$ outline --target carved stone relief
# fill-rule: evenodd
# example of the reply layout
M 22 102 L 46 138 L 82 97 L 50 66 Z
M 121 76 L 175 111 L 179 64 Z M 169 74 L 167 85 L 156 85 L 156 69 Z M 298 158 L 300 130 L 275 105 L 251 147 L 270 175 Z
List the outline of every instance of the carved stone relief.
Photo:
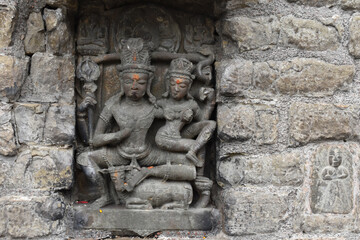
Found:
M 87 189 L 87 193 L 74 196 L 79 200 L 89 202 L 87 206 L 80 206 L 78 217 L 85 227 L 99 228 L 84 220 L 93 210 L 110 205 L 118 205 L 123 209 L 135 209 L 146 210 L 153 209 L 190 211 L 188 216 L 179 212 L 179 221 L 175 223 L 176 228 L 184 229 L 184 217 L 210 216 L 208 209 L 195 212 L 191 208 L 204 209 L 209 206 L 212 183 L 204 171 L 206 156 L 205 146 L 210 140 L 216 127 L 216 122 L 210 119 L 215 103 L 215 94 L 212 84 L 212 67 L 214 56 L 209 45 L 213 43 L 213 27 L 210 20 L 204 17 L 196 17 L 190 18 L 188 14 L 166 10 L 154 5 L 142 5 L 136 7 L 116 9 L 104 12 L 104 16 L 86 9 L 79 23 L 78 48 L 79 58 L 77 74 L 78 105 L 77 118 L 79 136 L 78 143 L 77 165 L 80 169 L 77 188 L 81 193 L 82 183 Z M 209 227 L 197 223 L 189 229 L 204 229 Z M 126 223 L 120 221 L 116 228 L 124 228 Z M 154 231 L 145 227 L 147 233 Z M 136 229 L 133 225 L 132 230 L 139 233 Z M 206 52 L 202 47 L 206 45 Z
M 346 146 L 341 146 L 327 145 L 319 148 L 316 154 L 315 159 L 312 177 L 311 196 L 311 208 L 313 213 L 321 213 L 344 214 L 350 213 L 353 208 L 353 180 L 352 176 L 353 172 L 352 165 L 353 160 L 351 153 Z

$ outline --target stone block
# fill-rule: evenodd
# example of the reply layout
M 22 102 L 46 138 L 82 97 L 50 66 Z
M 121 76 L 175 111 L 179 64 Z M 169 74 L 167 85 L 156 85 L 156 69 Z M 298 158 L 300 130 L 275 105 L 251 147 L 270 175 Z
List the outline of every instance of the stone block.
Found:
M 220 8 L 215 10 L 219 12 L 226 11 L 230 11 L 244 8 L 251 7 L 257 4 L 264 4 L 272 2 L 274 0 L 230 0 L 226 1 L 223 1 L 222 4 L 216 5 L 217 8 Z
M 72 186 L 73 180 L 73 148 L 41 147 L 32 147 L 21 152 L 18 156 L 16 160 L 11 166 L 11 170 L 8 174 L 8 179 L 2 184 L 11 189 L 15 188 L 18 189 L 31 189 L 50 190 L 57 189 L 55 190 L 68 189 Z
M 249 235 L 276 232 L 281 228 L 281 224 L 287 217 L 287 213 L 289 205 L 288 193 L 284 192 L 271 192 L 270 190 L 262 188 L 240 188 L 225 190 L 222 195 L 222 199 L 224 203 L 223 212 L 224 221 L 223 224 L 223 231 L 227 234 L 232 236 L 235 235 Z
M 276 186 L 299 186 L 303 183 L 304 175 L 304 164 L 305 160 L 301 157 L 301 152 L 295 152 L 285 153 L 287 152 L 280 154 L 274 154 L 262 156 L 250 157 L 240 156 L 232 157 L 228 160 L 219 162 L 218 171 L 219 181 L 225 181 L 225 183 L 233 185 L 239 183 L 243 184 L 266 185 L 270 184 Z
M 29 66 L 29 57 L 23 58 L 19 58 L 11 56 L 0 55 L 0 97 L 6 100 L 8 99 L 12 101 L 16 99 L 19 95 L 19 91 L 25 80 L 26 79 Z
M 360 37 L 360 14 L 358 13 L 357 13 L 353 15 L 351 19 L 349 28 L 350 34 L 350 38 L 348 47 L 351 54 L 356 57 L 359 58 L 360 56 L 360 45 L 359 41 Z M 359 0 L 359 4 L 360 6 L 360 2 Z
M 217 78 L 220 89 L 219 93 L 224 96 L 244 96 L 250 98 L 262 97 L 268 98 L 275 94 L 294 95 L 302 95 L 314 97 L 332 96 L 335 91 L 348 89 L 353 80 L 355 73 L 355 69 L 354 65 L 338 65 L 332 64 L 313 58 L 295 58 L 287 61 L 276 61 L 258 62 L 254 63 L 247 60 L 224 60 L 216 65 L 218 74 Z
M 218 74 L 217 80 L 218 80 L 219 91 L 221 95 L 228 96 L 233 96 L 235 95 L 240 96 L 244 96 L 249 89 L 253 85 L 252 80 L 253 82 L 253 62 L 246 60 L 234 59 L 232 60 L 225 60 L 220 62 L 216 64 L 216 71 Z
M 237 42 L 240 51 L 246 51 L 256 49 L 264 50 L 276 45 L 278 40 L 280 29 L 280 24 L 276 16 L 263 17 L 252 18 L 244 17 L 234 17 L 226 19 L 222 27 L 222 34 L 229 37 L 233 40 Z
M 24 41 L 25 50 L 26 54 L 32 54 L 36 52 L 44 52 L 45 50 L 45 35 L 44 30 L 45 32 L 44 23 L 42 18 L 42 14 L 40 12 L 38 13 L 34 12 L 32 13 L 31 13 L 27 22 L 27 32 Z
M 331 234 L 343 232 L 350 232 L 354 231 L 354 220 L 353 218 L 345 217 L 342 215 L 332 215 L 326 214 L 328 215 L 305 215 L 304 217 L 304 221 L 305 222 L 301 223 L 301 228 L 302 232 L 307 233 L 329 233 Z
M 3 234 L 12 238 L 37 238 L 46 236 L 55 231 L 59 225 L 59 221 L 53 221 L 43 217 L 41 213 L 38 210 L 41 205 L 48 201 L 49 197 L 34 197 L 22 195 L 13 195 L 9 196 L 2 196 L 0 199 L 0 215 L 3 215 L 0 219 L 0 232 L 3 225 L 5 227 L 3 230 Z
M 235 105 L 219 105 L 217 118 L 218 126 L 218 134 L 219 138 L 226 141 L 237 140 L 243 141 L 251 139 L 256 144 L 260 145 L 276 143 L 278 134 L 277 132 L 278 114 L 277 110 L 271 107 L 264 105 L 252 105 L 239 104 Z
M 323 25 L 322 23 L 314 20 L 310 20 L 306 19 L 296 18 L 292 15 L 281 18 L 281 28 L 279 40 L 279 44 L 286 46 L 295 47 L 301 49 L 313 51 L 336 50 L 339 46 L 339 36 L 335 28 Z
M 341 0 L 341 2 L 340 2 L 343 8 L 346 9 L 355 10 L 359 10 L 360 8 L 360 0 Z
M 45 127 L 44 132 L 44 141 L 47 143 L 61 145 L 71 145 L 75 137 L 75 105 L 52 105 L 48 110 L 46 117 Z
M 292 145 L 301 144 L 322 140 L 344 140 L 356 135 L 356 131 L 355 128 L 359 121 L 357 117 L 358 110 L 357 110 L 352 106 L 325 104 L 293 103 L 290 107 L 289 112 L 290 121 L 289 119 L 290 127 L 289 131 L 290 137 L 290 141 Z
M 16 127 L 17 127 L 18 139 L 20 143 L 40 143 L 43 139 L 43 134 L 45 123 L 45 118 L 47 109 L 47 105 L 35 104 L 25 104 L 17 103 L 14 108 Z
M 10 45 L 13 31 L 15 23 L 14 22 L 17 13 L 15 1 L 3 1 L 0 7 L 0 48 L 8 47 Z
M 12 104 L 0 103 L 0 154 L 3 155 L 14 155 L 16 152 L 15 136 L 13 127 L 11 122 L 12 120 L 11 112 L 12 110 Z
M 352 210 L 354 206 L 353 199 L 353 188 L 354 183 L 353 174 L 353 162 L 358 161 L 358 157 L 359 147 L 355 144 L 348 145 L 340 144 L 326 144 L 319 146 L 312 160 L 311 189 L 311 204 L 310 204 L 312 212 L 316 214 L 326 213 L 337 214 L 349 214 Z
M 67 54 L 73 54 L 75 50 L 74 49 L 74 41 L 73 32 L 66 19 L 65 11 L 59 8 L 58 10 L 46 9 L 44 11 L 44 17 L 47 28 L 47 44 L 46 42 L 47 51 L 56 55 Z
M 21 94 L 21 100 L 28 102 L 58 102 L 73 103 L 74 99 L 74 87 L 75 67 L 74 58 L 70 56 L 61 57 L 46 53 L 36 53 L 32 56 L 32 60 L 30 74 L 23 87 Z

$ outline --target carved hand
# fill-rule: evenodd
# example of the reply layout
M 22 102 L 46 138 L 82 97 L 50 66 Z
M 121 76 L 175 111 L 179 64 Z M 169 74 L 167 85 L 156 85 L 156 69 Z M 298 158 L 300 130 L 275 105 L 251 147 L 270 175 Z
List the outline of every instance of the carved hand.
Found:
M 84 111 L 90 106 L 95 106 L 97 103 L 97 101 L 93 98 L 89 96 L 86 96 L 79 106 L 79 111 L 83 112 Z
M 183 111 L 181 120 L 184 122 L 191 122 L 193 117 L 193 111 L 190 109 L 186 109 L 188 110 Z
M 214 100 L 215 98 L 215 90 L 213 88 L 205 87 L 201 87 L 199 91 L 199 96 L 201 101 L 205 101 L 206 100 L 210 102 Z

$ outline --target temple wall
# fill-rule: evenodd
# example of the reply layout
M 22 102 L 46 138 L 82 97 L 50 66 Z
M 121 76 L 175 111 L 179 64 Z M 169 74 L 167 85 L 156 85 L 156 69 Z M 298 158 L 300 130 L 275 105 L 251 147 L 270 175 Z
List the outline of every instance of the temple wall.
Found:
M 220 0 L 214 2 L 214 13 L 210 17 L 216 21 L 217 44 L 215 68 L 217 96 L 217 111 L 216 162 L 213 170 L 214 176 L 213 203 L 220 212 L 218 228 L 210 232 L 192 235 L 196 237 L 205 236 L 210 239 L 357 239 L 360 231 L 359 216 L 360 118 L 360 0 Z M 75 178 L 75 111 L 76 27 L 78 4 L 71 0 L 0 0 L 0 238 L 60 239 L 110 236 L 107 232 L 74 229 L 72 192 Z M 187 236 L 183 232 L 178 235 L 174 233 L 163 233 L 160 238 Z M 334 167 L 332 162 L 340 157 L 343 161 Z

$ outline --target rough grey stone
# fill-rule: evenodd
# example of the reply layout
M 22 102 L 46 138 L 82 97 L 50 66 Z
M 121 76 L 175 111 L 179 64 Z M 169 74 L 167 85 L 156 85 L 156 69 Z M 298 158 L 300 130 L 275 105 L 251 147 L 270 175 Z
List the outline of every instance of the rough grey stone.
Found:
M 31 13 L 27 22 L 27 32 L 24 41 L 25 50 L 27 54 L 32 54 L 36 52 L 44 52 L 45 50 L 45 33 L 44 24 L 41 13 L 40 12 L 38 13 L 35 12 Z
M 23 58 L 19 58 L 11 56 L 0 55 L 0 98 L 7 100 L 7 99 L 14 100 L 18 97 L 20 89 L 24 82 L 26 77 L 27 77 L 27 73 L 29 65 L 29 57 Z
M 359 150 L 356 144 L 353 144 L 349 147 L 343 144 L 333 145 L 335 144 L 324 144 L 319 147 L 314 155 L 312 163 L 311 188 L 311 208 L 313 213 L 349 214 L 353 207 L 353 162 L 357 156 L 357 150 Z
M 289 205 L 288 200 L 288 194 L 285 192 L 271 192 L 267 189 L 261 188 L 251 188 L 240 188 L 225 190 L 222 195 L 222 199 L 224 203 L 223 211 L 224 217 L 224 230 L 227 235 L 250 235 L 254 234 L 275 232 L 281 227 L 281 223 L 286 219 Z
M 76 11 L 78 7 L 78 1 L 70 0 L 46 0 L 46 4 L 52 7 L 63 7 L 67 8 L 67 9 L 72 11 Z
M 358 0 L 341 0 L 341 4 L 343 8 L 348 9 L 359 10 L 360 8 L 360 1 Z
M 247 140 L 252 139 L 255 144 L 263 145 L 264 144 L 274 144 L 277 140 L 277 131 L 278 115 L 277 110 L 265 105 L 249 105 L 240 104 L 236 105 L 221 105 L 218 109 L 218 116 L 217 120 L 218 124 L 218 135 L 221 139 L 229 141 L 232 140 Z
M 324 6 L 329 7 L 336 5 L 339 1 L 340 0 L 288 0 L 288 2 L 297 2 L 298 4 L 302 4 L 311 6 L 320 7 Z
M 21 94 L 21 101 L 48 102 L 61 102 L 72 103 L 74 99 L 74 81 L 75 71 L 74 58 L 70 56 L 65 56 L 61 57 L 46 53 L 36 53 L 32 56 L 32 60 L 30 74 L 23 87 Z
M 323 233 L 332 234 L 336 233 L 338 234 L 342 232 L 350 232 L 354 231 L 354 218 L 342 215 L 335 214 L 335 215 L 328 214 L 324 215 L 316 214 L 309 215 L 305 215 L 303 223 L 301 223 L 301 230 L 305 233 Z
M 360 57 L 360 45 L 359 41 L 360 37 L 360 14 L 358 13 L 357 13 L 352 16 L 349 29 L 350 33 L 349 50 L 352 55 L 356 57 Z
M 47 41 L 46 48 L 47 46 L 47 51 L 56 55 L 67 54 L 74 54 L 74 44 L 73 33 L 66 20 L 65 12 L 61 9 L 54 10 L 48 9 L 44 9 L 44 17 L 47 28 Z
M 36 238 L 46 236 L 56 229 L 59 223 L 48 220 L 41 217 L 36 211 L 38 204 L 44 202 L 48 197 L 34 197 L 23 195 L 11 195 L 9 196 L 4 196 L 0 198 L 0 209 L 3 209 L 5 213 L 3 219 L 2 217 L 0 221 L 3 226 L 5 222 L 5 234 L 10 236 L 14 238 Z
M 287 152 L 280 154 L 274 154 L 262 156 L 250 157 L 240 156 L 236 157 L 232 157 L 228 160 L 219 162 L 218 173 L 220 182 L 225 181 L 225 183 L 233 185 L 238 183 L 245 184 L 264 185 L 271 184 L 277 186 L 298 186 L 303 183 L 304 175 L 304 161 L 301 157 L 300 152 L 295 152 L 285 153 Z
M 73 148 L 41 147 L 33 147 L 32 149 L 27 149 L 20 153 L 15 162 L 11 167 L 11 171 L 6 181 L 2 184 L 9 188 L 50 190 L 55 189 L 59 190 L 62 189 L 68 189 L 72 186 L 73 180 Z
M 15 105 L 15 120 L 19 141 L 21 143 L 31 143 L 33 142 L 38 143 L 42 141 L 43 137 L 43 133 L 45 122 L 46 106 L 39 104 L 19 104 L 21 103 Z
M 44 141 L 48 143 L 60 145 L 69 144 L 71 145 L 75 137 L 75 105 L 52 105 L 48 110 L 48 112 L 46 116 L 46 120 L 44 132 Z
M 0 104 L 0 154 L 5 155 L 14 155 L 16 152 L 15 136 L 13 127 L 11 122 L 12 118 L 11 116 L 12 106 L 11 104 L 1 103 Z M 1 180 L 0 183 L 1 185 Z
M 279 43 L 285 46 L 290 46 L 295 47 L 306 50 L 318 51 L 331 50 L 336 50 L 339 46 L 339 39 L 337 32 L 335 28 L 326 26 L 319 22 L 314 20 L 310 20 L 306 19 L 296 18 L 292 15 L 281 18 L 281 30 L 280 34 Z
M 358 111 L 351 106 L 347 106 L 327 104 L 318 104 L 302 103 L 293 103 L 290 107 L 289 111 L 290 121 L 290 132 L 289 130 L 291 144 L 297 144 L 296 143 L 304 144 L 319 140 L 338 140 L 347 139 L 356 134 L 355 128 L 358 122 L 356 115 Z
M 12 33 L 15 25 L 14 21 L 16 18 L 17 13 L 15 1 L 5 1 L 0 8 L 0 48 L 7 47 L 10 45 L 11 41 Z
M 246 51 L 254 49 L 264 50 L 276 45 L 278 39 L 280 28 L 280 24 L 276 16 L 272 16 L 268 17 L 263 16 L 255 18 L 241 17 L 233 17 L 225 20 L 224 24 L 222 26 L 222 34 L 228 36 L 233 40 L 237 41 L 240 51 Z

